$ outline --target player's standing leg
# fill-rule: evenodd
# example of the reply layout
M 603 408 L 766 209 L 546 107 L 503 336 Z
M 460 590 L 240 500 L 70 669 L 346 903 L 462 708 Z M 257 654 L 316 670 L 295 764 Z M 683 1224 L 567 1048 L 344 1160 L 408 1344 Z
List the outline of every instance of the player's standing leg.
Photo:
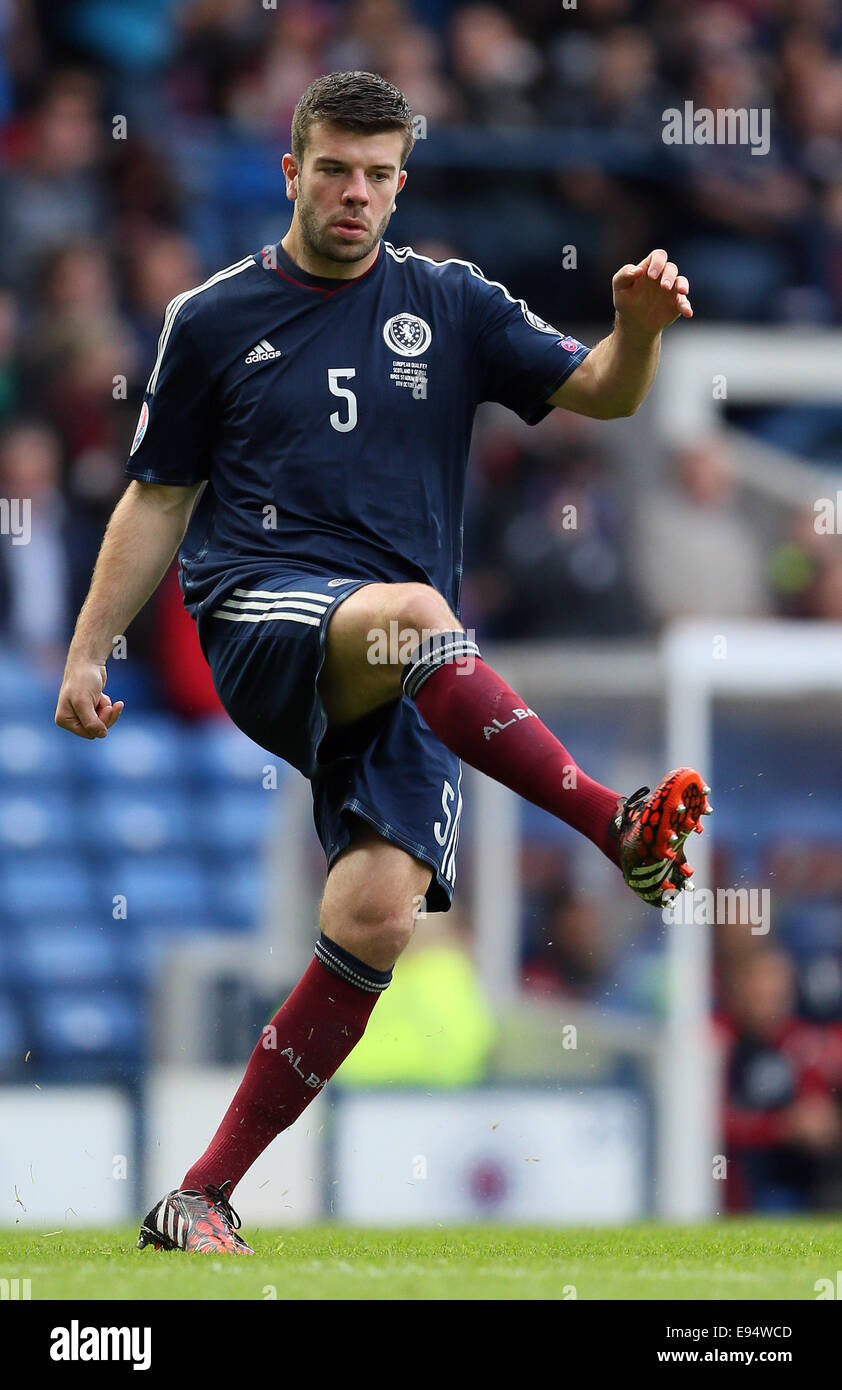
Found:
M 621 868 L 626 882 L 645 901 L 658 904 L 688 882 L 691 871 L 684 858 L 683 843 L 710 809 L 702 777 L 690 767 L 673 770 L 651 793 L 645 787 L 626 798 L 591 779 L 521 697 L 485 662 L 439 592 L 420 584 L 371 584 L 350 595 L 331 621 L 320 689 L 331 726 L 349 725 L 373 708 L 403 695 L 414 700 L 427 725 L 457 756 L 584 834 Z
M 413 906 L 427 891 L 431 870 L 359 821 L 351 846 L 336 860 L 328 876 L 320 913 L 321 934 L 312 963 L 256 1044 L 243 1079 L 208 1148 L 186 1174 L 180 1187 L 163 1198 L 145 1219 L 138 1244 L 205 1253 L 253 1253 L 237 1233 L 239 1219 L 229 1203 L 233 1188 L 271 1140 L 294 1122 L 339 1067 L 362 1036 L 377 999 L 390 982 L 393 965 L 411 937 L 414 926 Z

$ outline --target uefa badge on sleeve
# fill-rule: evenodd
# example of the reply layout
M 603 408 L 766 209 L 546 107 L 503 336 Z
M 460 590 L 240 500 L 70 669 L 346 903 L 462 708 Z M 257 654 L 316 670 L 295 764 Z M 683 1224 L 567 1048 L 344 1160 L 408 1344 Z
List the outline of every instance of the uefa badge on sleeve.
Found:
M 145 435 L 147 429 L 149 418 L 149 410 L 148 403 L 144 402 L 141 408 L 137 425 L 130 451 L 130 456 L 134 455 L 141 443 Z

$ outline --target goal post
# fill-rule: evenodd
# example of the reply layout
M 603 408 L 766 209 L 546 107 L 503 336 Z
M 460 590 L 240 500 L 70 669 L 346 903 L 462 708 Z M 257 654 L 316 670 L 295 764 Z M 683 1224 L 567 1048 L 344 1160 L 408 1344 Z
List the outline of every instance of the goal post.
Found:
M 777 699 L 807 701 L 816 694 L 842 696 L 842 623 L 776 620 L 745 622 L 707 620 L 678 625 L 667 631 L 662 642 L 668 757 L 671 765 L 680 760 L 703 769 L 712 765 L 714 706 L 719 697 L 762 703 Z M 658 1156 L 659 1211 L 665 1216 L 686 1219 L 708 1215 L 714 1210 L 713 1162 L 719 1142 L 716 1072 L 710 1028 L 711 930 L 700 923 L 689 928 L 676 924 L 667 934 L 669 1006 L 664 1042 L 665 1054 L 661 1088 Z M 710 888 L 713 841 L 716 833 L 715 788 L 708 832 L 693 843 L 694 884 Z

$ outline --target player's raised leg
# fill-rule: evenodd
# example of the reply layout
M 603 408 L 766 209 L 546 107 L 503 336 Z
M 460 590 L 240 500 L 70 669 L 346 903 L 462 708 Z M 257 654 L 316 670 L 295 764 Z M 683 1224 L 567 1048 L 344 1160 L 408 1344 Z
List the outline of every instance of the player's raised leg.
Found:
M 520 696 L 479 656 L 479 650 L 436 589 L 420 584 L 372 584 L 351 593 L 330 621 L 320 691 L 331 726 L 353 723 L 372 709 L 402 695 L 414 700 L 426 723 L 446 747 L 470 764 L 583 833 L 620 867 L 629 886 L 647 902 L 657 903 L 686 885 L 691 871 L 684 859 L 683 842 L 709 809 L 703 779 L 691 768 L 674 769 L 651 793 L 645 787 L 627 799 L 590 778 Z
M 203 1253 L 249 1254 L 251 1250 L 237 1233 L 239 1219 L 229 1203 L 232 1191 L 249 1167 L 277 1134 L 290 1126 L 325 1085 L 362 1036 L 377 999 L 390 982 L 393 965 L 411 937 L 414 926 L 413 906 L 428 889 L 431 870 L 361 822 L 356 822 L 352 842 L 334 863 L 328 876 L 320 913 L 321 934 L 311 965 L 264 1031 L 252 1054 L 243 1079 L 208 1148 L 186 1174 L 180 1187 L 163 1198 L 145 1218 L 138 1244 Z

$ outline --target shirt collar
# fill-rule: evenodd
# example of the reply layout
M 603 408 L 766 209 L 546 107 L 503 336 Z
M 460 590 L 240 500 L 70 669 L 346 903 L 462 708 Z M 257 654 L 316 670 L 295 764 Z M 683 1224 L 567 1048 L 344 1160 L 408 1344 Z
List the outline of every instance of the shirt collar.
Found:
M 326 296 L 359 284 L 367 280 L 380 269 L 385 260 L 382 239 L 378 246 L 378 255 L 372 265 L 361 275 L 351 278 L 320 277 L 308 273 L 295 263 L 286 252 L 280 242 L 274 246 L 264 247 L 256 256 L 258 263 L 269 273 L 280 277 L 282 281 L 296 285 L 301 288 L 320 292 Z

